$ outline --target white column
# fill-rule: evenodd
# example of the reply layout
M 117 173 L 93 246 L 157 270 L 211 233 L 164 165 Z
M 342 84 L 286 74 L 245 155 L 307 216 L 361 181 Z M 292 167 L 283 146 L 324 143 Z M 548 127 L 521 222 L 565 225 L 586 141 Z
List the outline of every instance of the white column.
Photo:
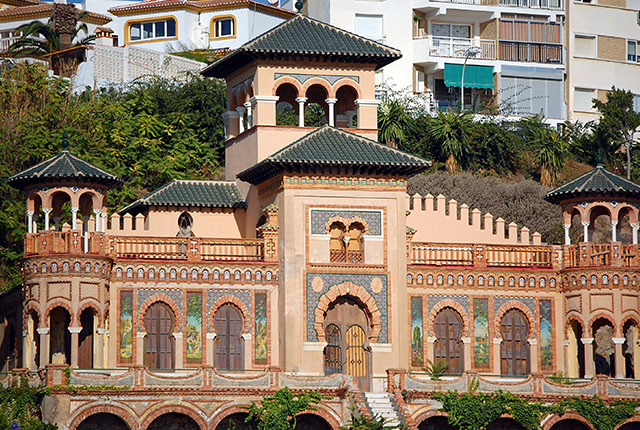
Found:
M 103 328 L 96 328 L 96 339 L 95 341 L 97 346 L 96 350 L 96 356 L 94 360 L 94 368 L 105 368 L 104 363 L 104 337 L 107 331 Z
M 79 340 L 79 335 L 82 330 L 82 327 L 68 327 L 68 330 L 71 334 L 71 357 L 67 359 L 69 359 L 70 366 L 73 368 L 78 368 L 78 362 Z
M 621 379 L 625 377 L 625 359 L 622 347 L 626 340 L 624 337 L 616 338 L 618 337 L 613 337 L 612 339 L 614 343 L 614 354 L 615 378 Z
M 50 213 L 52 212 L 52 208 L 44 208 L 41 210 L 43 210 L 45 217 L 45 221 L 44 230 L 47 231 L 49 230 L 49 221 Z
M 303 127 L 305 126 L 304 121 L 304 106 L 306 102 L 308 99 L 305 97 L 299 97 L 294 100 L 298 102 L 299 108 L 299 127 Z
M 33 218 L 34 212 L 32 211 L 27 211 L 26 214 L 27 215 L 28 233 L 33 233 Z
M 617 240 L 617 227 L 618 221 L 611 221 L 612 235 L 612 242 L 616 242 Z
M 582 221 L 581 223 L 583 227 L 583 242 L 588 242 L 589 235 L 588 232 L 588 228 L 590 224 L 590 222 L 588 221 Z
M 237 107 L 236 110 L 239 116 L 238 119 L 238 134 L 240 134 L 245 131 L 244 122 L 244 116 L 246 109 L 246 108 L 242 106 L 243 107 Z
M 253 125 L 252 107 L 252 103 L 250 101 L 246 102 L 245 102 L 243 106 L 244 106 L 246 110 L 247 120 L 247 128 L 251 128 Z
M 351 110 L 347 110 L 346 113 L 348 125 L 349 128 L 354 128 L 353 119 L 356 114 L 356 111 Z
M 82 229 L 83 245 L 83 252 L 88 252 L 89 246 L 89 238 L 88 225 L 88 221 L 90 217 L 88 215 L 82 217 L 83 221 Z
M 71 210 L 72 218 L 71 229 L 74 230 L 76 229 L 77 218 L 77 214 L 79 210 L 79 208 L 77 207 L 73 207 L 69 210 Z
M 104 230 L 102 230 L 102 226 L 101 224 L 102 218 L 101 213 L 102 215 L 102 210 L 100 209 L 93 209 L 93 211 L 95 215 L 96 225 L 95 230 L 96 232 L 100 232 Z
M 39 362 L 40 360 L 39 367 L 41 368 L 46 366 L 49 362 L 49 334 L 50 330 L 47 326 L 46 328 L 40 328 L 36 329 L 36 330 L 40 337 L 39 348 L 40 348 L 39 355 Z
M 570 234 L 570 230 L 571 224 L 565 224 L 563 225 L 565 236 L 565 245 L 570 245 L 571 243 Z
M 328 98 L 324 101 L 328 104 L 328 113 L 329 117 L 328 122 L 329 126 L 335 126 L 335 105 L 337 101 L 337 98 Z
M 173 334 L 175 341 L 175 356 L 174 367 L 177 369 L 181 369 L 184 367 L 183 360 L 183 333 L 179 332 Z
M 638 244 L 638 230 L 640 226 L 640 224 L 638 223 L 631 223 L 632 231 L 632 243 L 634 244 Z

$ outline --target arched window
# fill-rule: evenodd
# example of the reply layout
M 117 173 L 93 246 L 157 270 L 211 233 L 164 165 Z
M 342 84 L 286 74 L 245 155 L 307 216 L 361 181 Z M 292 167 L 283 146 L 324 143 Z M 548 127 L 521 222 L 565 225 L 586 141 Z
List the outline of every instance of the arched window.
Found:
M 169 306 L 164 303 L 158 302 L 150 306 L 144 317 L 144 323 L 146 334 L 144 339 L 145 365 L 151 369 L 172 369 L 174 364 L 174 340 L 173 336 L 174 316 Z
M 96 318 L 95 317 L 94 310 L 90 308 L 85 308 L 80 315 L 80 321 L 82 329 L 78 336 L 78 366 L 82 369 L 88 369 L 93 368 L 94 336 Z
M 176 237 L 189 237 L 193 236 L 192 229 L 193 223 L 193 219 L 189 213 L 183 212 L 178 219 L 178 226 L 179 230 Z
M 351 263 L 364 263 L 364 242 L 363 237 L 364 231 L 364 227 L 360 222 L 355 222 L 350 224 L 346 243 L 345 243 L 347 254 L 347 261 Z
M 242 332 L 244 324 L 241 312 L 235 305 L 228 303 L 221 306 L 216 312 L 214 318 L 214 326 L 216 333 L 214 352 L 214 363 L 216 368 L 221 369 L 229 369 L 240 370 L 244 369 L 244 340 L 242 337 Z
M 346 250 L 344 238 L 346 233 L 346 229 L 343 223 L 339 222 L 335 222 L 330 225 L 329 229 L 330 239 L 330 262 L 346 262 Z
M 50 348 L 49 352 L 50 356 L 50 363 L 54 362 L 52 357 L 56 354 L 63 354 L 65 363 L 70 364 L 71 344 L 71 334 L 68 330 L 71 320 L 69 312 L 64 307 L 56 307 L 49 313 L 50 325 Z

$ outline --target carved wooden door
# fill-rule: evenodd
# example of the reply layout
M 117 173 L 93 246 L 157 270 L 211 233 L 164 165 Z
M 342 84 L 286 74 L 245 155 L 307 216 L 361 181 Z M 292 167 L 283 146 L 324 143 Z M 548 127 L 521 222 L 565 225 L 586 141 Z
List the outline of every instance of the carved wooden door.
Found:
M 528 342 L 529 328 L 527 320 L 524 314 L 520 311 L 515 309 L 511 309 L 503 316 L 500 326 L 502 336 L 501 351 L 501 374 L 506 375 L 529 375 L 529 347 Z
M 325 375 L 329 375 L 342 372 L 342 359 L 341 336 L 340 329 L 334 324 L 329 324 L 325 330 L 325 336 L 327 343 L 327 345 L 324 350 L 324 363 Z
M 346 339 L 346 352 L 345 373 L 357 377 L 361 389 L 365 391 L 369 390 L 368 377 L 368 365 L 366 343 L 366 335 L 365 331 L 361 326 L 354 324 L 348 328 L 345 335 Z
M 145 365 L 152 369 L 172 369 L 174 364 L 173 358 L 174 352 L 174 340 L 172 331 L 174 324 L 173 315 L 168 306 L 162 303 L 154 303 L 148 310 L 145 315 L 145 326 L 147 333 L 145 337 Z
M 78 343 L 79 341 L 78 354 L 78 366 L 82 369 L 89 369 L 93 367 L 93 338 L 94 317 L 90 310 L 82 311 L 81 318 L 80 317 L 82 329 L 79 334 Z
M 244 369 L 244 344 L 242 336 L 242 332 L 244 325 L 241 313 L 233 304 L 225 304 L 218 309 L 214 317 L 214 327 L 216 331 L 215 348 L 214 347 L 215 355 L 214 364 L 217 369 L 229 369 L 240 370 Z
M 448 307 L 441 310 L 436 316 L 434 326 L 434 330 L 436 337 L 436 341 L 434 345 L 434 362 L 443 361 L 447 363 L 447 373 L 453 373 L 455 374 L 462 373 L 464 368 L 464 347 L 461 339 L 463 324 L 462 319 L 456 311 Z

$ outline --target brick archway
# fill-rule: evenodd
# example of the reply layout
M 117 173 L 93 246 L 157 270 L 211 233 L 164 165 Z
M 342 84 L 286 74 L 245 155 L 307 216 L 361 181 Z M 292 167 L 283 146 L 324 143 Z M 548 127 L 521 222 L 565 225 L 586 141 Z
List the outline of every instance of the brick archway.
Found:
M 431 406 L 429 409 L 421 411 L 414 415 L 413 419 L 417 426 L 418 426 L 423 422 L 428 419 L 435 417 L 443 417 L 448 418 L 448 414 L 442 411 L 435 410 Z
M 568 410 L 565 414 L 561 415 L 552 415 L 549 419 L 543 420 L 543 424 L 542 429 L 545 430 L 549 430 L 557 423 L 561 421 L 568 420 L 574 420 L 586 425 L 589 429 L 593 430 L 593 426 L 586 419 L 580 415 L 576 413 Z
M 140 310 L 138 313 L 138 331 L 141 332 L 146 333 L 144 322 L 144 318 L 147 311 L 153 304 L 160 302 L 165 304 L 170 307 L 174 315 L 175 320 L 174 327 L 172 331 L 174 333 L 182 327 L 181 313 L 176 303 L 170 297 L 165 294 L 159 293 L 160 294 L 155 294 L 148 298 L 140 308 Z
M 210 309 L 208 318 L 208 322 L 209 328 L 211 333 L 215 333 L 214 320 L 215 315 L 219 308 L 225 304 L 230 303 L 238 307 L 242 315 L 243 319 L 243 333 L 250 333 L 250 313 L 245 304 L 235 296 L 229 294 L 219 298 L 213 305 Z
M 155 419 L 163 415 L 171 413 L 184 415 L 192 419 L 198 426 L 202 430 L 207 430 L 209 427 L 201 411 L 199 411 L 189 406 L 183 404 L 163 403 L 149 411 L 141 421 L 140 430 L 146 430 L 152 423 Z
M 43 321 L 41 312 L 39 306 L 34 301 L 30 301 L 24 309 L 23 316 L 24 316 L 23 320 L 23 324 L 26 324 L 28 314 L 32 312 L 36 314 L 38 318 L 38 327 L 45 327 L 42 325 L 44 321 Z
M 575 321 L 581 327 L 583 335 L 587 334 L 585 324 L 583 320 L 577 315 L 575 313 L 571 313 L 566 317 L 565 322 L 565 335 L 568 335 L 569 331 L 571 328 L 571 323 Z
M 494 332 L 496 338 L 501 338 L 501 333 L 500 326 L 502 319 L 507 312 L 512 309 L 516 309 L 524 313 L 530 328 L 530 338 L 536 338 L 537 334 L 535 319 L 529 308 L 520 302 L 515 300 L 511 300 L 501 306 L 496 314 L 494 325 Z
M 458 303 L 451 299 L 444 299 L 436 304 L 429 315 L 428 320 L 429 324 L 428 331 L 434 337 L 433 328 L 435 323 L 435 319 L 438 313 L 444 308 L 449 307 L 455 310 L 460 316 L 463 322 L 463 333 L 461 337 L 467 337 L 469 334 L 469 327 L 468 316 L 462 307 Z
M 49 327 L 48 321 L 50 316 L 51 311 L 57 307 L 61 307 L 65 309 L 69 313 L 70 319 L 70 324 L 72 324 L 75 320 L 75 315 L 72 311 L 71 307 L 68 303 L 61 301 L 56 301 L 52 303 L 51 303 L 47 309 L 45 313 L 45 316 L 44 321 L 47 322 L 47 327 Z
M 592 317 L 589 322 L 587 329 L 590 336 L 593 337 L 596 335 L 593 332 L 593 325 L 598 319 L 602 319 L 606 320 L 610 323 L 613 328 L 613 335 L 615 336 L 618 332 L 618 327 L 615 322 L 615 318 L 609 313 L 601 312 Z
M 304 92 L 302 86 L 298 80 L 292 77 L 288 76 L 280 76 L 275 82 L 272 91 L 272 95 L 276 97 L 278 88 L 284 84 L 289 84 L 293 86 L 297 91 L 297 97 L 304 97 Z
M 370 341 L 376 343 L 381 329 L 381 315 L 374 298 L 364 288 L 349 281 L 345 281 L 340 284 L 332 286 L 326 293 L 321 296 L 315 311 L 314 327 L 318 335 L 318 340 L 325 343 L 324 321 L 325 315 L 328 310 L 330 305 L 338 298 L 344 296 L 349 296 L 355 299 L 362 307 L 369 320 L 371 330 Z
M 326 408 L 321 405 L 316 405 L 314 410 L 308 409 L 299 413 L 298 415 L 313 415 L 317 416 L 321 418 L 330 426 L 332 430 L 340 430 L 340 418 L 332 411 L 328 408 Z
M 80 320 L 82 312 L 86 309 L 89 308 L 93 310 L 99 322 L 99 327 L 103 327 L 102 313 L 99 308 L 98 304 L 90 301 L 83 304 L 77 311 L 75 317 L 76 325 L 81 326 Z
M 640 328 L 640 322 L 637 315 L 631 314 L 627 314 L 627 315 L 623 317 L 620 323 L 620 336 L 624 338 L 624 328 L 626 324 L 630 321 L 632 321 L 639 330 Z
M 632 423 L 640 423 L 640 416 L 636 416 L 638 415 L 635 416 L 626 420 L 619 424 L 615 427 L 615 430 L 617 430 L 621 429 L 624 425 Z
M 231 415 L 238 413 L 242 413 L 247 414 L 249 409 L 245 408 L 249 406 L 249 405 L 234 404 L 223 408 L 213 415 L 209 426 L 210 430 L 216 430 L 217 426 L 226 418 Z
M 134 412 L 122 406 L 114 404 L 102 405 L 89 404 L 89 405 L 80 409 L 70 421 L 69 430 L 76 430 L 83 421 L 92 415 L 100 413 L 105 413 L 112 414 L 122 419 L 128 426 L 130 430 L 136 430 L 140 429 L 136 419 Z
M 343 87 L 349 87 L 355 91 L 358 100 L 362 98 L 362 94 L 360 86 L 356 81 L 351 78 L 343 77 L 338 80 L 332 85 L 332 89 L 334 96 L 337 95 L 338 90 L 339 90 Z

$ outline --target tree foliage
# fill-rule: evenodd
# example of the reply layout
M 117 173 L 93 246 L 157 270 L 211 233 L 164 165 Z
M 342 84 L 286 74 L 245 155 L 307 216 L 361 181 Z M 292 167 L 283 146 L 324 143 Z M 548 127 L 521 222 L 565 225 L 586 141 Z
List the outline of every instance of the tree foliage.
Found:
M 257 422 L 257 430 L 294 430 L 296 427 L 296 416 L 303 411 L 314 408 L 314 404 L 318 403 L 322 399 L 321 395 L 315 392 L 306 392 L 298 394 L 294 394 L 287 386 L 275 392 L 274 396 L 263 396 L 262 402 L 258 404 L 254 402 L 248 407 L 249 415 L 246 419 L 246 422 Z
M 16 29 L 16 32 L 22 36 L 9 47 L 9 53 L 15 57 L 39 57 L 60 50 L 60 35 L 54 31 L 51 21 L 45 23 L 37 20 L 22 25 Z M 88 28 L 86 23 L 79 23 L 71 38 L 72 41 L 75 40 L 74 46 L 85 45 L 95 39 L 95 35 L 88 35 Z M 86 12 L 83 12 L 78 18 L 86 16 Z M 85 37 L 80 38 L 81 33 Z
M 6 388 L 0 386 L 0 430 L 9 430 L 12 423 L 17 423 L 22 430 L 55 430 L 58 426 L 43 423 L 40 418 L 40 403 L 45 393 L 44 389 L 38 388 L 30 387 L 26 378 L 22 378 L 13 385 Z
M 382 101 L 377 111 L 379 135 L 379 140 L 387 145 L 398 148 L 405 137 L 405 131 L 409 126 L 410 122 L 410 118 L 407 107 L 402 99 L 394 97 L 385 97 Z

